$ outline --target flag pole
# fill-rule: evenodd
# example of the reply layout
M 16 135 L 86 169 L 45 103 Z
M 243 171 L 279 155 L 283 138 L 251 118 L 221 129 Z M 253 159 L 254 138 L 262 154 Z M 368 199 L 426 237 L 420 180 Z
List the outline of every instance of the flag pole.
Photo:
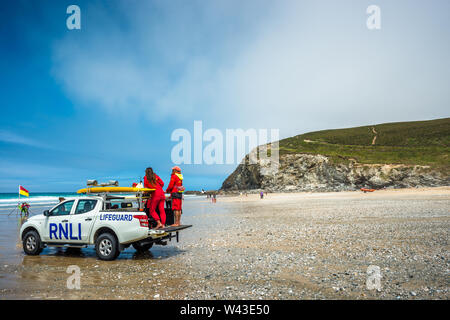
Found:
M 20 215 L 21 217 L 22 213 L 20 209 L 20 187 L 21 187 L 19 184 L 19 195 L 18 210 L 20 211 Z

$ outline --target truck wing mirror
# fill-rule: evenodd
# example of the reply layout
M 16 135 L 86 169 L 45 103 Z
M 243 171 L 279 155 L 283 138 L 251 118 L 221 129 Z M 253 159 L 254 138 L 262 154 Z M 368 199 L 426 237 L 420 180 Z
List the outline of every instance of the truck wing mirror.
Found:
M 44 216 L 50 216 L 51 215 L 49 211 L 50 210 L 45 210 L 43 213 Z

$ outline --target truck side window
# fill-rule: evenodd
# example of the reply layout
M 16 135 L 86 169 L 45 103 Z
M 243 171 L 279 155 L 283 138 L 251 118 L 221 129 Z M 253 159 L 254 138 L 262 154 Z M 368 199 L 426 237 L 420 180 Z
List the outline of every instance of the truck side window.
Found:
M 58 216 L 69 215 L 71 211 L 72 207 L 74 203 L 74 200 L 70 200 L 72 201 L 67 201 L 61 204 L 51 211 L 51 215 L 54 216 Z
M 75 214 L 82 214 L 93 210 L 94 209 L 97 202 L 97 200 L 79 200 L 76 210 L 75 209 Z

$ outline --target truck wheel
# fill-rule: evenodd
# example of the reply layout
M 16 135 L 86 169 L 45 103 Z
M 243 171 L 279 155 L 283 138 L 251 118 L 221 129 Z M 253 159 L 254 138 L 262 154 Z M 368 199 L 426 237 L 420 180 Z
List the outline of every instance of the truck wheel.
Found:
M 136 242 L 132 244 L 132 245 L 136 251 L 141 252 L 148 251 L 153 245 L 153 243 L 149 243 L 143 244 L 140 242 Z
M 24 252 L 28 255 L 39 255 L 42 251 L 42 246 L 39 234 L 35 231 L 30 231 L 28 232 L 27 232 L 23 239 L 23 246 Z
M 120 253 L 117 240 L 114 235 L 113 235 L 109 233 L 102 233 L 97 239 L 95 243 L 96 252 L 99 259 L 104 260 L 113 260 L 117 258 L 117 257 Z

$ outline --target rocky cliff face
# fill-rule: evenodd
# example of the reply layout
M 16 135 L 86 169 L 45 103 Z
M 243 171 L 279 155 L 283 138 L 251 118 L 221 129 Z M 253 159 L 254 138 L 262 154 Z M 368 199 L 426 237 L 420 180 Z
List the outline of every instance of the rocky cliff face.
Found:
M 326 156 L 305 154 L 286 154 L 280 156 L 280 166 L 278 171 L 270 173 L 268 169 L 268 162 L 263 162 L 256 164 L 241 163 L 237 168 L 223 183 L 222 190 L 227 191 L 250 190 L 261 189 L 272 192 L 301 191 L 334 191 L 353 190 L 361 188 L 372 188 L 376 189 L 388 187 L 399 188 L 413 187 L 450 186 L 450 178 L 448 174 L 433 170 L 426 166 L 391 165 L 387 164 L 359 164 L 355 162 L 350 162 L 346 164 L 333 164 Z

